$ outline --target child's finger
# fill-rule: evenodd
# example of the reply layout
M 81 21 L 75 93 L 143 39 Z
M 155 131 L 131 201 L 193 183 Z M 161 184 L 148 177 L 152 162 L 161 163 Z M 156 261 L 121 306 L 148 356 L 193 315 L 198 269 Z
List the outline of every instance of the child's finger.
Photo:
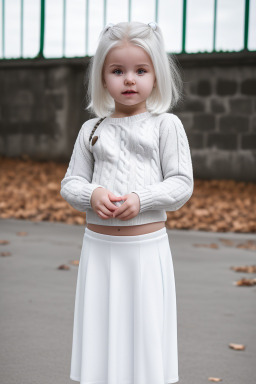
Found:
M 119 197 L 123 200 L 127 200 L 128 196 L 126 195 L 124 195 Z
M 117 196 L 111 192 L 109 192 L 108 195 L 109 199 L 113 201 L 118 201 L 123 198 L 121 196 Z
M 109 216 L 106 215 L 101 212 L 98 212 L 98 215 L 104 219 L 109 219 Z
M 127 204 L 126 206 L 124 202 L 118 209 L 119 210 L 117 210 L 113 213 L 113 217 L 117 217 L 121 215 L 127 208 Z
M 112 211 L 108 208 L 107 204 L 103 205 L 102 205 L 100 209 L 102 213 L 108 216 L 112 216 Z
M 111 210 L 111 212 L 116 210 L 117 208 L 118 210 L 118 206 L 117 206 L 109 200 L 109 201 L 106 202 L 105 205 L 109 210 L 110 212 Z

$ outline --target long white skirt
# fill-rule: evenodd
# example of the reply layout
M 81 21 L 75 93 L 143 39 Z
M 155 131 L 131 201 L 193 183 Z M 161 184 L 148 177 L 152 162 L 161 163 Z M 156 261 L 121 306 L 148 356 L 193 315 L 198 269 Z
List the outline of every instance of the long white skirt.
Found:
M 73 335 L 70 378 L 83 384 L 157 384 L 174 383 L 179 381 L 178 366 L 177 324 L 175 281 L 172 257 L 166 228 L 147 234 L 131 236 L 118 236 L 101 234 L 90 230 L 86 227 L 84 235 L 77 278 L 74 314 Z

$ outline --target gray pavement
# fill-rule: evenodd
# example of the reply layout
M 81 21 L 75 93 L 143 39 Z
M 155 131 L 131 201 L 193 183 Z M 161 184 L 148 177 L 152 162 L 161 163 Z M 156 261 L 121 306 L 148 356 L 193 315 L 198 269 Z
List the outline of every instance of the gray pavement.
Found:
M 13 255 L 0 258 L 0 384 L 64 384 L 72 382 L 69 378 L 75 291 L 78 266 L 68 264 L 72 260 L 79 260 L 84 231 L 84 227 L 59 223 L 42 222 L 38 223 L 28 221 L 11 219 L 0 219 L 0 240 L 10 240 L 9 244 L 0 246 L 0 252 L 9 251 Z M 250 239 L 256 239 L 256 234 L 217 233 L 181 230 L 168 230 L 174 266 L 177 298 L 179 367 L 180 384 L 198 384 L 209 383 L 208 377 L 218 377 L 222 379 L 223 384 L 256 384 L 256 286 L 248 287 L 237 287 L 233 283 L 243 277 L 256 277 L 256 274 L 238 273 L 231 270 L 230 266 L 256 264 L 256 251 L 225 246 L 220 240 L 221 238 L 232 239 L 238 243 Z M 245 351 L 232 350 L 228 347 L 229 343 L 245 344 Z M 198 243 L 202 244 L 218 243 L 219 249 L 193 246 Z M 66 263 L 70 266 L 70 270 L 57 270 L 58 265 Z M 19 231 L 28 231 L 28 236 L 16 236 Z

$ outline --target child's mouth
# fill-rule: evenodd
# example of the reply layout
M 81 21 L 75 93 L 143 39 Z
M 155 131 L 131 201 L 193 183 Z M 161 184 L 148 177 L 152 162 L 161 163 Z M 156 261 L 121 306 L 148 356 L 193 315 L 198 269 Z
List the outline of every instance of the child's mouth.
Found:
M 132 91 L 126 91 L 122 93 L 126 95 L 132 94 L 136 94 L 138 92 Z

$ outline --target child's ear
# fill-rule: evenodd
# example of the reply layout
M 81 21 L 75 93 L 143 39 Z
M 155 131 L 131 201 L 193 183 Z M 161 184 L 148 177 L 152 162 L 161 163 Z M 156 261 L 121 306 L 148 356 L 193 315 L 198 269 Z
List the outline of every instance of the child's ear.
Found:
M 155 88 L 157 83 L 156 78 L 155 79 L 153 86 Z

